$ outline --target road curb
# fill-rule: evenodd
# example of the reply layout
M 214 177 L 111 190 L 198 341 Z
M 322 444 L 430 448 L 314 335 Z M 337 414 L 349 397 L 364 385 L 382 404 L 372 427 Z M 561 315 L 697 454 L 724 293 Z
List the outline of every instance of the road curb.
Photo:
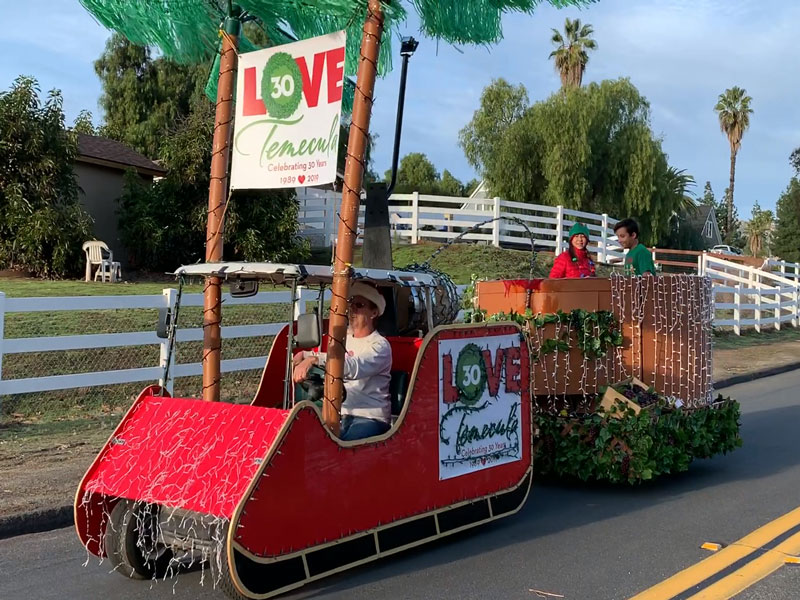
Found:
M 73 505 L 49 509 L 45 509 L 6 517 L 0 517 L 0 539 L 48 531 L 69 526 L 73 524 Z M 753 372 L 729 377 L 714 383 L 714 389 L 719 390 L 739 384 L 800 369 L 800 361 Z
M 748 373 L 737 375 L 714 382 L 714 389 L 718 390 L 735 385 L 796 370 L 800 368 L 800 362 L 795 362 Z
M 73 505 L 44 509 L 0 518 L 0 540 L 21 535 L 37 533 L 48 531 L 69 526 L 73 523 Z

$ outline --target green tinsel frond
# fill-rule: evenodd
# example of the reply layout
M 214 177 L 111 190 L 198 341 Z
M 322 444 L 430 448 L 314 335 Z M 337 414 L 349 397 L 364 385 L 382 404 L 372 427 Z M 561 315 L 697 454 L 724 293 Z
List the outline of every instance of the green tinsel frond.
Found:
M 103 25 L 122 34 L 136 44 L 158 46 L 165 56 L 179 62 L 197 62 L 209 59 L 217 52 L 219 26 L 224 17 L 225 0 L 79 0 Z M 301 39 L 342 29 L 348 29 L 348 63 L 345 73 L 354 74 L 358 55 L 355 51 L 360 43 L 363 20 L 366 13 L 367 0 L 237 0 L 240 7 L 260 20 L 274 44 L 289 41 L 279 31 L 287 31 Z M 588 5 L 596 0 L 406 0 L 419 14 L 423 32 L 432 37 L 455 43 L 492 43 L 502 38 L 501 19 L 504 12 L 530 12 L 543 2 L 559 7 Z M 386 28 L 379 67 L 382 73 L 388 72 L 391 34 L 405 18 L 404 2 L 385 2 Z

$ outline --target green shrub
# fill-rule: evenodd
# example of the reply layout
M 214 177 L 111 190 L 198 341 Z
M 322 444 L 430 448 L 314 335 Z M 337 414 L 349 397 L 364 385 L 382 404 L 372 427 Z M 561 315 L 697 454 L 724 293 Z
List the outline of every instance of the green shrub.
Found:
M 38 84 L 34 78 L 19 77 L 8 92 L 0 92 L 0 268 L 23 269 L 45 277 L 62 277 L 80 272 L 83 266 L 81 245 L 84 241 L 91 238 L 91 219 L 79 204 L 78 191 L 73 165 L 77 152 L 76 136 L 65 129 L 61 93 L 56 90 L 51 91 L 43 104 L 40 99 Z

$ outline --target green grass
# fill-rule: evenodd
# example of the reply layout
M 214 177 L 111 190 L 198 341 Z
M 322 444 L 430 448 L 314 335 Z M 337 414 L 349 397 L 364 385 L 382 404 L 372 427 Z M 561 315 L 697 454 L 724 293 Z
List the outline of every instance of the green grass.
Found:
M 731 331 L 725 331 L 723 332 L 715 331 L 714 336 L 714 347 L 717 349 L 734 349 L 757 346 L 762 346 L 782 342 L 790 342 L 800 340 L 800 329 L 792 327 L 790 324 L 784 322 L 783 327 L 780 331 L 762 328 L 762 333 L 758 333 L 753 329 L 745 330 L 742 335 L 738 336 Z

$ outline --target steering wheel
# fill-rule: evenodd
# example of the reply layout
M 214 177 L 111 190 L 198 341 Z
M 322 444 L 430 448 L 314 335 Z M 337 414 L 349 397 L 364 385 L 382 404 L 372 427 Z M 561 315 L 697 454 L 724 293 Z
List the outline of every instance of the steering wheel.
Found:
M 306 379 L 299 383 L 299 386 L 305 391 L 307 395 L 306 399 L 312 402 L 322 401 L 324 394 L 324 379 L 323 377 L 324 371 L 318 367 L 313 367 L 309 372 Z
M 324 397 L 324 369 L 318 366 L 314 366 L 310 368 L 306 379 L 298 384 L 307 396 L 304 399 L 321 405 Z M 346 399 L 346 389 L 343 388 L 343 403 Z

